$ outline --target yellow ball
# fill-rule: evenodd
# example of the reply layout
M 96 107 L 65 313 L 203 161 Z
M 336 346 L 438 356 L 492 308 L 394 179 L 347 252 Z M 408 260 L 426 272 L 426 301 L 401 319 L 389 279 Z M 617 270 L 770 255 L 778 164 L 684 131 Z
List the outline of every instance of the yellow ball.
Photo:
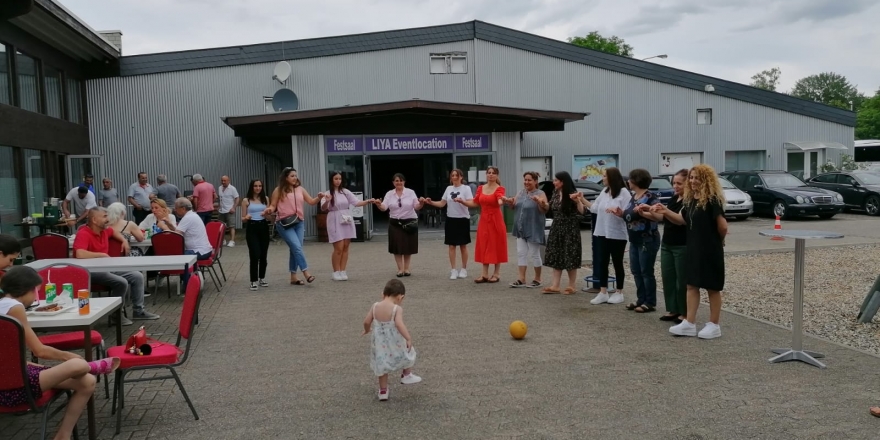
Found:
M 510 334 L 514 339 L 519 340 L 523 339 L 526 335 L 528 330 L 527 324 L 522 321 L 517 320 L 510 324 L 509 329 Z

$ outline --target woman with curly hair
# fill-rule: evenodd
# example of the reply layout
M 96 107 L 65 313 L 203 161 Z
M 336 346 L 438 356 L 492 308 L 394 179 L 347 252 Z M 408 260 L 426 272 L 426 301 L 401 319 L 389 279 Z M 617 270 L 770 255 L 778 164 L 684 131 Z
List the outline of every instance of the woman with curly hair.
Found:
M 692 168 L 689 173 L 688 182 L 683 191 L 683 208 L 677 213 L 661 205 L 656 205 L 652 208 L 653 212 L 661 213 L 672 222 L 686 227 L 685 276 L 687 287 L 687 315 L 684 321 L 670 328 L 670 333 L 680 336 L 697 336 L 702 339 L 712 339 L 722 336 L 719 322 L 722 303 L 721 293 L 724 285 L 724 262 L 723 247 L 728 228 L 723 209 L 725 202 L 723 192 L 714 169 L 710 165 L 701 164 Z M 695 323 L 700 299 L 700 288 L 707 290 L 710 304 L 710 320 L 698 334 Z

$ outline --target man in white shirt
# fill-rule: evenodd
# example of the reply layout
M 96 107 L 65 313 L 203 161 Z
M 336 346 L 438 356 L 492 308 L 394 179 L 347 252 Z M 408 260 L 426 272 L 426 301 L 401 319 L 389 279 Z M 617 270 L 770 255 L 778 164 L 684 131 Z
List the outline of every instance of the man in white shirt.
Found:
M 235 247 L 235 241 L 236 226 L 235 217 L 235 210 L 238 205 L 240 196 L 235 187 L 230 184 L 230 178 L 225 175 L 221 177 L 221 186 L 217 189 L 219 200 L 219 220 L 225 224 L 230 234 L 230 239 L 227 244 L 224 240 L 224 244 L 230 247 Z
M 174 212 L 180 219 L 175 226 L 169 222 L 165 224 L 168 230 L 181 234 L 184 238 L 184 254 L 196 255 L 198 260 L 207 260 L 211 258 L 213 249 L 208 238 L 205 225 L 200 216 L 194 212 L 192 202 L 186 198 L 181 197 L 176 200 L 174 206 Z M 184 289 L 190 275 L 188 271 L 183 274 L 183 285 Z
M 86 186 L 79 186 L 69 191 L 62 204 L 62 211 L 69 226 L 74 227 L 78 227 L 85 224 L 90 209 L 97 207 L 96 197 Z M 71 214 L 75 217 L 72 219 L 70 218 Z

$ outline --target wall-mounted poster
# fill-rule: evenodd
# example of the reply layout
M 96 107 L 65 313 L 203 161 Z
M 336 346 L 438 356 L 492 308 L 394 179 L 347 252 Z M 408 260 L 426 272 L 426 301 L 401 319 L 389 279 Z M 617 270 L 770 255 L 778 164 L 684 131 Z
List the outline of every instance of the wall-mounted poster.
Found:
M 689 169 L 698 164 L 702 163 L 702 153 L 662 153 L 660 159 L 659 174 L 673 174 L 682 169 Z
M 573 157 L 572 177 L 576 181 L 588 181 L 596 183 L 602 181 L 602 173 L 605 168 L 612 167 L 618 167 L 618 155 L 577 155 Z

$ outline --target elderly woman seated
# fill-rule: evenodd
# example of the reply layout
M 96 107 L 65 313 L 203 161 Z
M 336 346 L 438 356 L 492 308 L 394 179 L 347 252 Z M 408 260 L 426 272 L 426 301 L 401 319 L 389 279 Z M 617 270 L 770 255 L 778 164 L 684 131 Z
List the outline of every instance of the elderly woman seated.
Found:
M 176 226 L 177 222 L 175 217 L 171 212 L 166 203 L 163 199 L 157 198 L 150 202 L 151 214 L 147 215 L 144 220 L 140 223 L 139 228 L 142 230 L 150 230 L 154 225 L 167 232 L 169 229 L 168 225 Z
M 137 224 L 125 219 L 127 208 L 121 203 L 117 202 L 112 204 L 107 208 L 108 218 L 108 227 L 118 232 L 130 242 L 135 241 L 140 242 L 144 241 L 145 237 L 143 233 Z M 138 256 L 142 255 L 142 250 L 136 247 L 131 247 L 130 256 Z

